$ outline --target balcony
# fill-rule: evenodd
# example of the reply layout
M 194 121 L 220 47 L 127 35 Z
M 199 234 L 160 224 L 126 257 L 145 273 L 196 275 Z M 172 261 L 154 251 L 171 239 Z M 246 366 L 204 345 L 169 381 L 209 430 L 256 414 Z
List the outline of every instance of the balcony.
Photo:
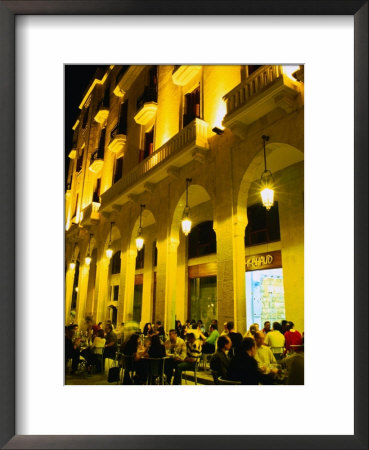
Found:
M 102 101 L 98 108 L 98 110 L 94 118 L 95 121 L 101 124 L 105 123 L 106 119 L 107 120 L 109 113 L 109 107 L 105 106 Z
M 138 77 L 145 68 L 144 64 L 136 66 L 132 65 L 130 66 L 123 66 L 121 71 L 117 78 L 116 85 L 114 89 L 114 95 L 120 97 L 124 97 L 125 93 L 129 90 L 133 83 Z
M 126 145 L 126 129 L 119 123 L 112 129 L 111 134 L 111 139 L 109 144 L 108 145 L 109 150 L 114 153 L 115 153 L 117 157 L 124 156 Z
M 175 66 L 175 67 L 172 74 L 172 79 L 173 83 L 179 86 L 184 86 L 189 83 L 199 74 L 200 74 L 202 66 L 190 65 L 178 65 L 180 66 Z
M 103 155 L 103 151 L 101 149 L 97 149 L 91 156 L 89 170 L 97 175 L 101 173 L 104 163 Z
M 166 178 L 169 174 L 177 172 L 179 168 L 194 160 L 201 161 L 205 158 L 208 148 L 207 134 L 208 124 L 202 120 L 197 118 L 188 125 L 162 146 L 125 175 L 116 183 L 102 195 L 101 200 L 102 204 L 101 211 L 110 212 L 117 209 L 131 198 L 142 193 L 146 190 L 152 190 L 155 186 L 155 184 Z
M 245 125 L 247 126 L 274 110 L 281 107 L 286 113 L 292 112 L 296 107 L 296 99 L 300 92 L 298 84 L 283 73 L 283 67 L 278 65 L 270 65 L 268 66 L 263 66 L 224 96 L 227 108 L 227 113 L 223 121 L 223 125 L 230 128 L 238 135 L 237 131 Z
M 72 149 L 68 155 L 69 158 L 73 160 L 74 159 L 75 159 L 77 154 L 77 150 L 76 146 L 75 147 L 74 145 Z
M 137 99 L 137 112 L 134 118 L 137 124 L 141 125 L 145 125 L 149 123 L 155 116 L 157 111 L 157 92 L 156 87 L 145 87 L 143 94 Z
M 81 218 L 80 219 L 81 225 L 86 226 L 96 224 L 100 219 L 100 203 L 96 202 L 93 202 L 90 204 L 85 208 L 83 210 L 81 214 Z

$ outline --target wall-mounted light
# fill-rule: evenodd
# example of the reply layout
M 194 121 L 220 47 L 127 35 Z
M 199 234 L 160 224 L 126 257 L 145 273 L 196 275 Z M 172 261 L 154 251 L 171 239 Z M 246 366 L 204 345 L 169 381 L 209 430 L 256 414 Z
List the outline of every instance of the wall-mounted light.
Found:
M 274 203 L 274 191 L 273 186 L 274 182 L 272 174 L 270 170 L 267 170 L 266 159 L 266 151 L 265 146 L 267 141 L 269 141 L 269 136 L 264 135 L 262 136 L 264 147 L 264 171 L 261 176 L 261 192 L 260 192 L 263 205 L 264 205 L 267 210 L 270 210 Z
M 211 130 L 218 135 L 222 135 L 224 133 L 224 129 L 222 129 L 218 127 L 215 127 Z
M 106 251 L 106 255 L 108 259 L 112 259 L 111 258 L 113 254 L 113 249 L 111 248 L 112 244 L 111 240 L 112 228 L 113 224 L 114 226 L 114 222 L 111 222 L 110 225 L 110 235 L 109 240 L 108 247 Z
M 136 239 L 136 247 L 139 252 L 143 247 L 144 243 L 144 239 L 142 235 L 142 212 L 146 205 L 142 204 L 140 206 L 140 219 L 138 233 Z
M 85 258 L 85 261 L 86 265 L 90 265 L 91 261 L 90 250 L 90 246 L 91 238 L 93 235 L 94 234 L 90 234 L 89 239 L 87 255 Z
M 186 237 L 190 232 L 191 230 L 192 223 L 190 219 L 190 209 L 188 203 L 188 189 L 189 183 L 193 180 L 190 178 L 186 178 L 186 205 L 183 212 L 182 220 L 181 224 L 183 233 L 184 233 Z

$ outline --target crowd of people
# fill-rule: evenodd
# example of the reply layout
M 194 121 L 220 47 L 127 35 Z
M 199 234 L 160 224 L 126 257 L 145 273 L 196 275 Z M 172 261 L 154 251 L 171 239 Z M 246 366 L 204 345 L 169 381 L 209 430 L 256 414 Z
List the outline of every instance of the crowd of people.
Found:
M 219 379 L 236 381 L 242 384 L 273 384 L 280 374 L 282 367 L 287 369 L 288 377 L 287 384 L 304 384 L 303 337 L 291 321 L 274 322 L 272 327 L 270 321 L 264 322 L 264 328 L 260 331 L 258 324 L 252 324 L 244 336 L 235 329 L 234 321 L 224 322 L 224 330 L 219 334 L 217 319 L 212 320 L 207 330 L 202 321 L 189 320 L 182 324 L 179 320 L 175 320 L 175 327 L 166 333 L 160 321 L 145 324 L 142 333 L 138 324 L 129 316 L 127 323 L 122 323 L 115 331 L 112 322 L 107 320 L 103 330 L 101 322 L 96 325 L 87 320 L 86 332 L 79 332 L 78 325 L 70 325 L 66 327 L 65 342 L 65 360 L 72 359 L 72 375 L 76 371 L 82 355 L 89 373 L 99 363 L 98 355 L 115 360 L 119 356 L 131 360 L 131 369 L 124 372 L 123 384 L 144 384 L 148 379 L 148 366 L 147 362 L 149 358 L 165 358 L 164 371 L 161 375 L 165 377 L 166 383 L 177 385 L 182 383 L 182 372 L 187 371 L 194 371 L 203 353 L 211 355 L 210 366 L 216 385 Z

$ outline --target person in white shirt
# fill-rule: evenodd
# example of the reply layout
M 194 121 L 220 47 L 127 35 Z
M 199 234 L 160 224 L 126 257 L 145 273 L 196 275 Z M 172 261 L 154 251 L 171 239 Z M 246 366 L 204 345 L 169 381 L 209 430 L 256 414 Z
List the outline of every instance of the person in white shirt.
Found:
M 261 331 L 257 331 L 254 336 L 255 341 L 256 345 L 256 353 L 255 358 L 258 363 L 260 369 L 264 371 L 268 371 L 271 364 L 275 364 L 276 360 L 271 350 L 268 346 L 263 345 L 264 343 L 264 335 Z
M 270 347 L 273 353 L 278 360 L 283 354 L 285 342 L 285 338 L 281 331 L 281 324 L 277 322 L 273 322 L 273 330 L 267 333 L 266 338 L 265 336 L 264 344 Z

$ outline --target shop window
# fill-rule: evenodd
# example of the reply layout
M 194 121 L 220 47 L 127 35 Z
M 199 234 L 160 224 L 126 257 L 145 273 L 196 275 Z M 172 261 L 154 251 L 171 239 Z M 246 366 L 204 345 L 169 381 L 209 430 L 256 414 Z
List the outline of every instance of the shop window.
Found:
M 145 133 L 144 142 L 144 149 L 140 151 L 140 156 L 139 160 L 140 162 L 144 159 L 145 159 L 153 153 L 154 141 L 154 127 L 152 127 L 152 128 L 149 132 Z
M 195 278 L 189 279 L 189 294 L 190 298 L 189 311 L 189 316 L 191 320 L 197 320 L 201 319 L 207 331 L 209 328 L 212 319 L 217 319 L 217 276 L 206 276 L 208 277 Z
M 140 323 L 141 319 L 142 310 L 142 306 L 143 284 L 143 276 L 141 275 L 136 275 L 135 278 L 134 292 L 133 307 L 133 320 L 139 323 Z
M 119 251 L 117 251 L 113 256 L 111 260 L 111 274 L 119 274 L 121 269 L 121 252 Z
M 144 267 L 144 256 L 145 246 L 143 246 L 143 248 L 139 251 L 137 253 L 136 260 L 136 264 L 135 266 L 136 270 L 145 268 Z
M 123 170 L 123 157 L 122 157 L 115 159 L 114 173 L 113 184 L 120 180 L 122 178 Z
M 247 208 L 248 223 L 245 234 L 245 246 L 250 246 L 273 242 L 280 240 L 280 230 L 278 206 L 278 202 L 275 202 L 269 211 L 260 203 L 251 206 Z
M 196 118 L 200 118 L 200 86 L 199 86 L 191 92 L 185 95 L 184 109 L 183 124 L 183 128 Z
M 213 221 L 207 221 L 199 224 L 194 227 L 191 231 L 189 235 L 188 244 L 188 258 L 192 258 L 206 255 L 216 253 L 216 235 L 213 229 Z

